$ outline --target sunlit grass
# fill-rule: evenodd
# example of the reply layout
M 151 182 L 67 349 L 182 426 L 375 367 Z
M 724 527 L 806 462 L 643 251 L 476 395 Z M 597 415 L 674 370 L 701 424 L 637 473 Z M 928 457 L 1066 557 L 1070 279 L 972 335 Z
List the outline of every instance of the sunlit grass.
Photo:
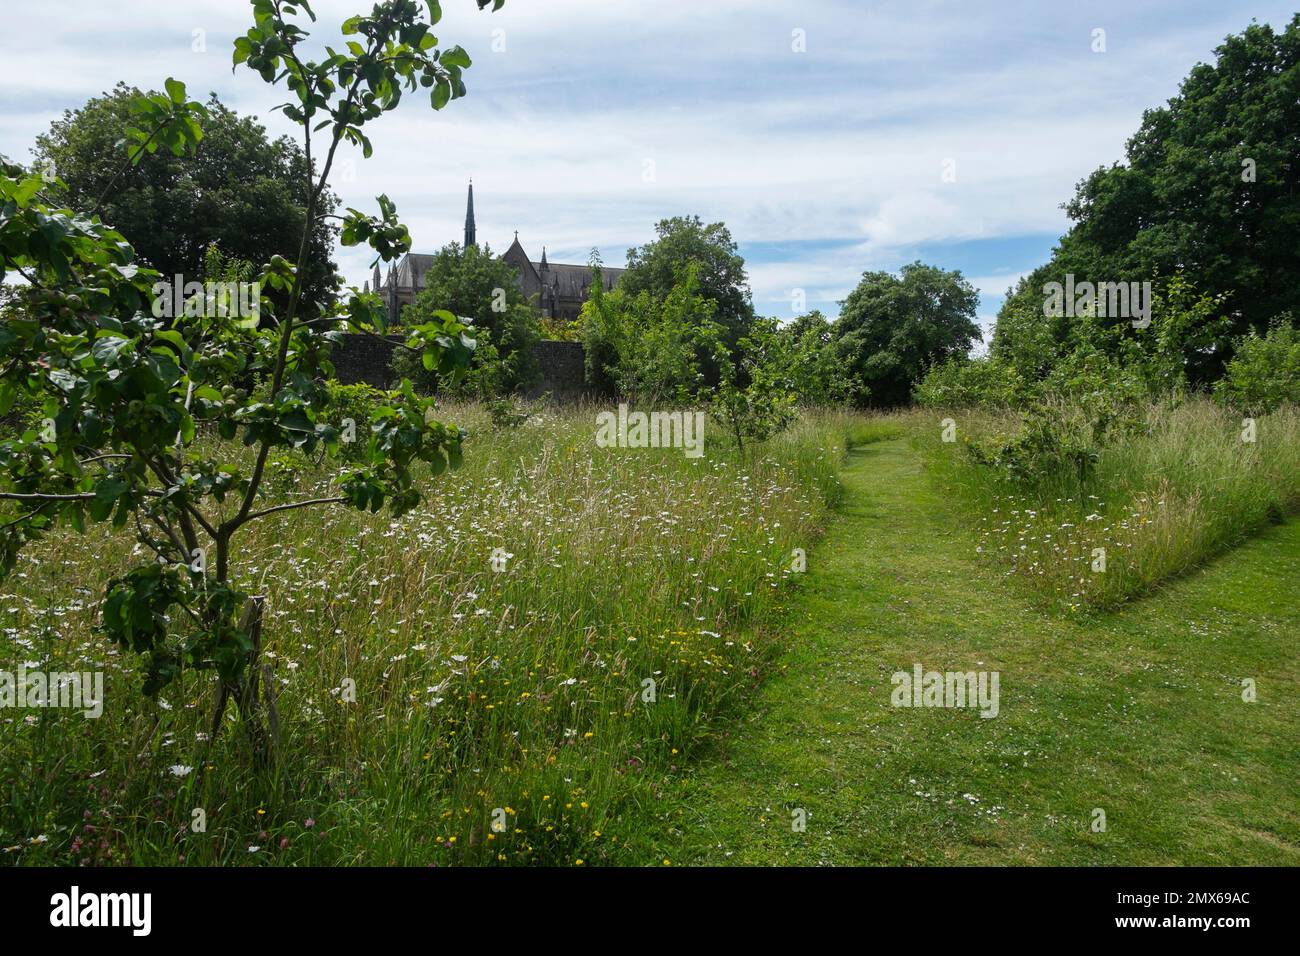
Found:
M 0 712 L 0 766 L 5 790 L 0 819 L 0 859 L 13 863 L 338 863 L 405 864 L 658 862 L 628 859 L 625 847 L 668 781 L 722 717 L 738 712 L 760 679 L 773 649 L 761 626 L 790 586 L 793 549 L 811 547 L 839 490 L 836 474 L 852 418 L 831 413 L 808 414 L 789 430 L 741 458 L 710 439 L 700 460 L 673 450 L 598 449 L 592 410 L 549 411 L 516 429 L 496 430 L 476 406 L 450 406 L 441 415 L 470 429 L 464 468 L 431 484 L 424 505 L 399 520 L 333 508 L 288 511 L 257 522 L 238 537 L 233 577 L 242 588 L 266 596 L 265 657 L 273 666 L 282 735 L 273 769 L 254 774 L 232 714 L 214 744 L 207 741 L 213 694 L 210 673 L 187 673 L 154 703 L 141 696 L 135 665 L 93 632 L 94 609 L 108 577 L 143 559 L 127 536 L 96 527 L 83 536 L 62 534 L 31 547 L 0 591 L 0 668 L 106 669 L 107 702 L 99 720 L 56 710 Z M 276 494 L 290 501 L 329 490 L 332 471 L 289 460 L 276 471 Z
M 1198 565 L 1238 543 L 1271 522 L 1279 521 L 1300 506 L 1300 410 L 1290 406 L 1255 421 L 1254 441 L 1244 440 L 1243 420 L 1206 399 L 1192 399 L 1174 406 L 1153 403 L 1145 412 L 1144 428 L 1101 449 L 1094 471 L 1084 483 L 1063 482 L 1026 489 L 1008 483 L 963 452 L 963 441 L 1014 433 L 1019 423 L 1012 415 L 969 411 L 914 416 L 913 435 L 936 476 L 965 502 L 979 539 L 976 549 L 1015 579 L 1025 581 L 1056 605 L 1072 610 L 1112 607 Z M 943 443 L 939 418 L 953 417 L 961 440 Z

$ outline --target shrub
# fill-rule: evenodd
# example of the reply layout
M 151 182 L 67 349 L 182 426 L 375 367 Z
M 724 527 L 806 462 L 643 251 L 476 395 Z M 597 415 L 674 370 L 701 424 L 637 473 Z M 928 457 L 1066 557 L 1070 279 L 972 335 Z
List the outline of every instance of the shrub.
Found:
M 418 324 L 444 309 L 467 321 L 478 344 L 469 379 L 460 390 L 460 394 L 482 398 L 529 387 L 539 375 L 533 348 L 542 335 L 538 319 L 519 287 L 515 269 L 485 246 L 471 245 L 463 249 L 455 242 L 436 252 L 422 278 L 424 289 L 400 312 L 402 324 Z M 418 386 L 420 378 L 406 374 Z M 444 382 L 437 387 L 447 390 Z
M 517 350 L 505 355 L 490 341 L 481 338 L 477 343 L 470 370 L 452 381 L 435 370 L 425 369 L 420 353 L 403 348 L 395 349 L 390 365 L 397 379 L 409 379 L 418 394 L 428 396 L 441 393 L 453 397 L 486 400 L 508 393 L 524 374 L 519 371 L 518 364 L 526 358 L 533 363 L 533 354 L 530 346 L 526 353 Z
M 749 334 L 738 341 L 734 356 L 729 355 L 720 340 L 716 345 L 715 360 L 720 370 L 721 379 L 710 404 L 710 412 L 734 439 L 738 447 L 743 450 L 747 442 L 755 443 L 764 441 L 786 428 L 796 417 L 796 397 L 785 371 L 788 366 L 788 343 L 779 333 L 775 319 L 756 319 L 752 325 Z
M 1034 390 L 1040 395 L 1053 395 L 1076 400 L 1092 406 L 1111 406 L 1142 403 L 1149 395 L 1149 386 L 1139 367 L 1134 364 L 1127 364 L 1088 344 L 1083 344 L 1063 358 Z
M 1300 331 L 1286 316 L 1273 324 L 1265 336 L 1251 334 L 1238 340 L 1234 358 L 1227 363 L 1224 377 L 1215 387 L 1216 395 L 1223 404 L 1248 414 L 1261 415 L 1274 411 L 1284 403 L 1300 403 Z
M 802 406 L 835 406 L 845 404 L 855 389 L 836 351 L 833 324 L 815 310 L 783 325 L 776 332 L 783 345 L 780 354 L 782 365 L 781 371 Z M 857 390 L 860 395 L 866 394 L 866 386 L 857 382 Z
M 933 365 L 914 390 L 914 398 L 921 406 L 931 408 L 961 408 L 976 407 L 997 408 L 1017 405 L 1026 391 L 1026 386 L 1017 369 L 1012 365 L 990 358 L 971 359 L 959 358 Z
M 332 381 L 326 383 L 330 401 L 328 412 L 329 423 L 340 431 L 340 457 L 350 461 L 362 459 L 369 443 L 371 415 L 378 409 L 387 403 L 388 397 L 384 391 L 363 383 L 347 385 Z
M 1208 399 L 1194 397 L 1178 403 L 1149 403 L 1125 413 L 1138 417 L 1108 420 L 1099 438 L 1082 426 L 1092 419 L 1067 401 L 1037 408 L 1027 415 L 1008 412 L 971 412 L 960 418 L 963 435 L 973 439 L 958 452 L 929 429 L 915 433 L 944 489 L 964 502 L 979 535 L 978 551 L 1054 603 L 1072 610 L 1112 607 L 1202 563 L 1300 507 L 1300 409 L 1286 405 L 1260 421 L 1261 441 L 1243 442 L 1238 420 Z
M 706 387 L 705 367 L 725 351 L 724 329 L 715 319 L 717 303 L 701 295 L 698 268 L 690 267 L 680 284 L 674 286 L 662 301 L 646 290 L 633 295 L 621 287 L 603 293 L 596 282 L 580 316 L 584 331 L 587 383 L 598 393 L 625 396 L 630 403 L 651 408 L 690 402 Z
M 543 316 L 539 321 L 542 340 L 581 342 L 583 338 L 583 329 L 579 322 L 557 317 Z
M 1188 382 L 1203 381 L 1217 361 L 1230 320 L 1224 315 L 1224 295 L 1201 291 L 1179 271 L 1169 276 L 1152 275 L 1147 325 L 1121 316 L 1099 317 L 1095 304 L 1079 306 L 1077 314 L 1046 316 L 1036 291 L 1027 287 L 1014 294 L 1000 313 L 991 348 L 992 359 L 1006 366 L 1013 366 L 1031 389 L 1069 393 L 1096 387 L 1099 378 L 1107 388 L 1122 387 L 1133 395 L 1162 396 L 1185 388 Z
M 1141 390 L 1115 381 L 1113 364 L 1103 360 L 1099 369 L 1078 372 L 1072 389 L 1044 395 L 1022 411 L 1020 429 L 1014 438 L 966 444 L 967 455 L 980 464 L 993 469 L 1001 478 L 1026 488 L 1053 489 L 1068 496 L 1082 492 L 1104 447 L 1145 428 Z
M 1065 484 L 1080 488 L 1087 480 L 1098 459 L 1100 445 L 1097 424 L 1086 416 L 1071 413 L 1071 409 L 1063 405 L 1039 405 L 1025 415 L 1021 431 L 1011 439 L 997 439 L 990 443 L 969 442 L 964 447 L 968 455 L 978 464 L 991 469 L 1002 479 L 1027 487 L 1038 487 L 1051 483 Z
M 541 415 L 549 394 L 529 403 L 514 396 L 503 396 L 487 401 L 486 406 L 494 430 L 505 431 L 520 427 L 534 417 Z

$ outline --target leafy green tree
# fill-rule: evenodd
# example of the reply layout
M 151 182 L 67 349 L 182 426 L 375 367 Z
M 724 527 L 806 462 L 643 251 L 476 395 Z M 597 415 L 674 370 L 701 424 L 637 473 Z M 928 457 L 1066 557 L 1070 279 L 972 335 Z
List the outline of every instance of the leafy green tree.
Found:
M 1300 330 L 1285 316 L 1278 319 L 1264 336 L 1253 332 L 1237 343 L 1234 356 L 1227 365 L 1225 376 L 1216 386 L 1217 397 L 1227 405 L 1248 414 L 1259 415 L 1270 413 L 1285 403 L 1300 405 Z
M 1106 358 L 1124 379 L 1139 383 L 1153 396 L 1178 390 L 1197 383 L 1197 376 L 1228 336 L 1233 323 L 1226 309 L 1226 296 L 1199 291 L 1181 271 L 1167 277 L 1154 276 L 1150 281 L 1151 294 L 1145 323 L 1099 315 L 1097 307 L 1086 307 L 1073 316 L 1045 316 L 1042 299 L 1020 297 L 1002 308 L 990 350 L 991 357 L 1031 388 L 1062 390 L 1062 382 L 1069 382 L 1069 369 L 1080 365 L 1075 353 Z M 1096 358 L 1085 363 L 1095 367 Z
M 22 397 L 36 397 L 46 420 L 0 445 L 0 504 L 9 509 L 0 522 L 0 560 L 10 570 L 22 545 L 63 522 L 79 529 L 88 521 L 133 522 L 139 542 L 158 560 L 146 560 L 110 582 L 101 607 L 102 629 L 114 640 L 145 659 L 145 692 L 155 694 L 184 668 L 213 669 L 220 677 L 214 733 L 229 699 L 234 699 L 255 742 L 266 743 L 258 702 L 258 604 L 231 582 L 239 531 L 251 522 L 285 510 L 338 504 L 401 514 L 420 502 L 416 468 L 422 461 L 434 476 L 460 462 L 462 432 L 432 418 L 432 400 L 417 397 L 407 382 L 371 414 L 363 460 L 339 474 L 337 494 L 277 503 L 267 501 L 266 465 L 273 449 L 336 450 L 347 436 L 329 422 L 328 349 L 343 327 L 381 335 L 387 322 L 379 296 L 350 290 L 342 316 L 304 299 L 313 229 L 339 144 L 347 140 L 371 152 L 363 128 L 397 106 L 404 90 L 428 89 L 435 109 L 466 92 L 460 75 L 470 59 L 458 46 L 439 50 L 430 29 L 440 16 L 439 4 L 431 0 L 429 21 L 415 1 L 389 0 L 343 23 L 347 52 L 328 51 L 319 61 L 299 56 L 306 33 L 294 20 L 315 15 L 304 0 L 252 0 L 254 26 L 236 41 L 234 61 L 255 70 L 269 83 L 286 82 L 292 98 L 281 110 L 303 131 L 306 213 L 295 262 L 276 255 L 260 271 L 259 285 L 282 294 L 283 311 L 263 294 L 261 322 L 201 307 L 167 319 L 154 315 L 156 271 L 138 265 L 127 239 L 86 211 L 52 206 L 42 177 L 6 167 L 0 181 L 0 281 L 12 270 L 27 280 L 20 306 L 0 327 L 0 415 Z M 169 78 L 162 93 L 132 105 L 137 126 L 127 129 L 128 167 L 163 147 L 180 156 L 201 142 L 203 106 L 186 98 L 184 85 Z M 444 312 L 407 331 L 407 344 L 445 374 L 467 366 L 474 344 L 454 315 Z M 388 261 L 409 249 L 410 239 L 387 198 L 379 196 L 380 216 L 349 212 L 341 234 L 344 244 L 366 243 Z M 236 383 L 253 370 L 270 381 L 265 400 L 252 397 Z M 313 175 L 313 130 L 329 130 L 319 176 Z M 251 451 L 251 469 L 231 459 L 229 440 L 239 437 Z M 203 425 L 227 441 L 195 444 Z
M 818 311 L 814 310 L 779 327 L 775 332 L 782 344 L 778 353 L 783 366 L 782 371 L 801 404 L 813 406 L 828 406 L 844 403 L 851 392 L 851 384 L 839 360 L 835 346 L 835 326 Z
M 914 397 L 917 404 L 927 408 L 1014 407 L 1022 402 L 1026 387 L 1016 367 L 990 356 L 980 358 L 956 357 L 932 366 L 915 388 Z
M 493 254 L 490 247 L 473 245 L 465 249 L 452 242 L 435 253 L 423 279 L 424 287 L 415 300 L 402 311 L 401 323 L 419 325 L 440 310 L 450 311 L 471 325 L 480 344 L 474 359 L 476 393 L 485 398 L 531 385 L 538 375 L 533 346 L 541 337 L 539 321 L 522 294 L 514 267 Z
M 1033 313 L 1031 305 L 1022 304 L 1004 314 L 1003 336 L 995 338 L 987 360 L 956 359 L 932 367 L 915 391 L 916 401 L 928 407 L 993 406 L 1028 406 L 1037 401 L 1089 403 L 1100 392 L 1129 405 L 1176 394 L 1187 388 L 1187 369 L 1223 335 L 1229 320 L 1223 315 L 1223 297 L 1198 292 L 1181 273 L 1153 283 L 1146 324 L 1137 329 L 1131 320 L 1119 325 L 1090 308 L 1064 320 Z M 1010 347 L 1006 331 L 1014 325 L 1016 347 Z M 1053 338 L 1059 321 L 1062 341 Z
M 600 288 L 599 272 L 579 317 L 584 329 L 588 381 L 598 393 L 626 397 L 630 402 L 646 407 L 691 402 L 707 384 L 701 356 L 726 355 L 723 328 L 714 318 L 717 303 L 701 294 L 696 265 L 691 265 L 662 300 L 644 290 L 634 294 L 621 286 L 607 293 Z
M 989 350 L 990 356 L 1008 367 L 1014 368 L 1018 377 L 1030 382 L 1038 381 L 1048 374 L 1068 351 L 1073 318 L 1065 315 L 1045 315 L 1041 284 L 1047 281 L 1045 269 L 1041 268 L 1023 279 L 1008 294 L 999 312 Z M 1037 294 L 1031 293 L 1029 284 L 1037 276 L 1040 283 Z
M 620 279 L 620 287 L 633 297 L 645 291 L 660 302 L 664 300 L 684 281 L 688 268 L 695 267 L 699 295 L 715 303 L 713 318 L 723 329 L 727 347 L 733 347 L 749 330 L 754 314 L 743 258 L 724 223 L 704 224 L 698 215 L 663 219 L 655 227 L 658 238 L 638 248 L 628 249 L 627 270 Z
M 795 419 L 797 398 L 790 376 L 793 363 L 788 340 L 780 334 L 777 319 L 759 318 L 752 323 L 748 334 L 741 339 L 734 350 L 728 352 L 718 340 L 717 358 L 722 374 L 717 388 L 710 391 L 710 412 L 734 440 L 742 455 L 748 445 L 764 441 L 787 427 Z
M 865 272 L 859 284 L 841 304 L 841 316 L 834 326 L 837 352 L 850 380 L 851 396 L 856 403 L 887 407 L 908 404 L 913 388 L 930 366 L 956 356 L 964 356 L 981 337 L 974 319 L 979 293 L 956 271 L 948 271 L 916 262 L 904 266 L 898 276 L 883 272 Z
M 211 96 L 204 111 L 193 118 L 203 133 L 194 151 L 178 155 L 169 150 L 147 153 L 123 171 L 120 156 L 124 129 L 139 128 L 133 105 L 145 100 L 140 91 L 119 83 L 113 90 L 64 115 L 36 140 L 33 168 L 58 175 L 45 192 L 52 203 L 95 212 L 121 232 L 134 247 L 138 261 L 159 271 L 168 278 L 181 273 L 187 280 L 199 277 L 205 252 L 215 241 L 227 255 L 260 264 L 277 254 L 294 260 L 305 225 L 308 175 L 304 149 L 286 136 L 269 141 L 264 127 L 250 117 L 241 117 Z M 338 273 L 330 257 L 338 233 L 329 220 L 338 200 L 328 188 L 313 200 L 317 215 L 309 236 L 309 262 L 303 295 L 308 302 L 325 302 L 333 295 Z
M 1195 65 L 1167 106 L 1146 111 L 1139 129 L 1127 144 L 1125 162 L 1098 169 L 1081 182 L 1065 208 L 1074 222 L 1048 263 L 1023 280 L 1004 305 L 997 324 L 1002 351 L 1041 350 L 1042 331 L 1026 327 L 1043 301 L 1042 285 L 1072 274 L 1076 281 L 1137 281 L 1184 272 L 1202 289 L 1228 295 L 1224 313 L 1232 319 L 1226 335 L 1189 356 L 1187 375 L 1193 387 L 1217 380 L 1230 351 L 1231 336 L 1266 328 L 1274 317 L 1294 307 L 1295 277 L 1300 274 L 1300 193 L 1294 188 L 1300 165 L 1300 22 L 1298 13 L 1281 33 L 1255 22 L 1217 47 L 1215 63 Z M 1068 322 L 1053 323 L 1050 334 L 1059 347 L 1068 333 Z

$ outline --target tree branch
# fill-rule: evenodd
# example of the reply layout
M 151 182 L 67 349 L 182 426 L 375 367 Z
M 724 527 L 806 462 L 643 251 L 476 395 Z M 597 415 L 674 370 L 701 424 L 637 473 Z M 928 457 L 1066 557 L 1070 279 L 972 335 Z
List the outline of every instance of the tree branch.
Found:
M 250 522 L 256 519 L 273 513 L 293 510 L 299 508 L 322 504 L 339 503 L 347 500 L 341 496 L 320 498 L 288 503 L 275 506 L 247 515 L 242 523 Z
M 213 538 L 217 538 L 217 530 L 197 508 L 189 502 L 182 499 L 180 503 L 182 510 L 182 521 L 183 529 L 188 523 L 184 514 L 188 513 Z M 177 483 L 162 461 L 156 462 L 146 460 L 146 465 L 169 487 L 175 486 Z M 186 536 L 190 541 L 191 550 L 198 545 L 190 528 Z
M 5 530 L 19 524 L 36 516 L 42 511 L 48 502 L 40 505 L 31 511 L 16 518 L 0 526 L 0 530 Z
M 7 500 L 45 502 L 89 500 L 97 497 L 94 492 L 64 494 L 22 493 L 0 492 L 0 500 Z
M 311 133 L 310 119 L 315 113 L 309 113 L 304 122 L 304 146 L 309 192 L 304 227 L 295 269 L 294 285 L 286 311 L 271 387 L 271 395 L 277 394 L 283 382 L 292 330 L 302 292 L 306 255 L 314 225 L 317 202 L 326 185 L 335 155 L 345 127 L 339 125 L 338 115 L 345 118 L 363 78 L 358 74 L 350 87 L 338 114 L 331 113 L 336 118 L 331 144 L 318 182 L 312 182 Z M 248 487 L 239 511 L 219 529 L 226 538 L 247 519 L 260 486 L 270 448 L 270 440 L 268 436 L 262 441 Z M 309 74 L 290 45 L 287 56 L 296 64 L 305 85 Z M 373 38 L 368 52 L 373 54 L 374 44 Z
M 0 492 L 0 500 L 8 500 L 42 502 L 73 501 L 96 499 L 97 494 L 92 492 L 61 494 Z M 139 492 L 145 495 L 160 498 L 165 496 L 163 492 L 151 489 L 146 489 Z

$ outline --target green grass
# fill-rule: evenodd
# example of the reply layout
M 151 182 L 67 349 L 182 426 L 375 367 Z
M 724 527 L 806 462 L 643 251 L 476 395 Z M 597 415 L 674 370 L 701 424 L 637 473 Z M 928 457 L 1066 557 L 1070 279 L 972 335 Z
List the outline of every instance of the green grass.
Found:
M 1300 523 L 1275 526 L 1222 559 L 1115 614 L 1073 619 L 1045 612 L 1033 598 L 1007 589 L 998 570 L 977 559 L 959 505 L 925 470 L 908 442 L 892 441 L 852 451 L 842 514 L 816 552 L 784 623 L 786 652 L 754 709 L 662 803 L 660 853 L 676 862 L 721 864 L 1300 864 L 1300 816 L 1294 789 L 1300 770 L 1296 635 L 1300 633 Z M 1001 678 L 1000 716 L 986 720 L 970 709 L 903 709 L 890 706 L 891 674 L 917 664 L 936 670 L 998 670 Z M 1256 680 L 1258 701 L 1242 701 L 1242 678 Z M 1090 828 L 1096 808 L 1106 811 L 1106 832 Z M 804 833 L 791 826 L 796 809 L 808 814 Z
M 772 653 L 743 630 L 782 601 L 795 548 L 811 549 L 837 493 L 846 417 L 814 415 L 741 458 L 710 439 L 705 458 L 689 459 L 679 450 L 596 449 L 594 410 L 553 411 L 515 430 L 493 431 L 484 409 L 462 406 L 443 409 L 443 416 L 472 430 L 464 468 L 431 485 L 425 505 L 398 520 L 337 509 L 288 511 L 252 525 L 233 566 L 237 584 L 268 597 L 264 640 L 275 674 L 284 739 L 271 772 L 252 773 L 233 718 L 211 748 L 205 739 L 214 698 L 211 673 L 189 673 L 155 705 L 140 696 L 136 667 L 93 633 L 93 608 L 107 578 L 127 566 L 131 542 L 98 526 L 85 536 L 58 535 L 29 550 L 0 593 L 0 668 L 15 670 L 20 660 L 41 661 L 47 670 L 106 669 L 106 713 L 95 721 L 67 711 L 0 711 L 0 846 L 8 863 L 327 864 L 596 863 L 622 861 L 653 797 L 723 715 L 743 709 Z M 329 472 L 292 464 L 275 470 L 277 495 L 291 501 L 328 492 Z M 491 568 L 495 547 L 509 554 L 504 572 Z M 206 833 L 191 828 L 195 808 L 206 814 Z M 642 700 L 652 679 L 656 701 Z
M 1182 566 L 1167 564 L 1117 610 L 1059 614 L 1038 582 L 980 548 L 979 507 L 925 440 L 935 417 L 813 415 L 743 459 L 712 443 L 699 461 L 672 451 L 595 449 L 592 410 L 552 412 L 518 429 L 492 432 L 484 410 L 461 405 L 443 413 L 473 430 L 464 468 L 433 486 L 427 504 L 400 521 L 339 510 L 287 512 L 254 527 L 237 568 L 242 584 L 268 596 L 267 650 L 275 671 L 284 734 L 274 768 L 251 772 L 233 720 L 213 746 L 201 739 L 211 710 L 211 677 L 190 673 L 155 706 L 138 695 L 139 673 L 92 632 L 94 602 L 107 578 L 127 565 L 129 543 L 100 529 L 52 538 L 32 549 L 0 591 L 0 669 L 40 660 L 49 669 L 104 667 L 109 699 L 98 721 L 61 711 L 0 711 L 0 861 L 12 864 L 494 864 L 831 863 L 1216 864 L 1300 862 L 1298 699 L 1300 524 L 1241 519 Z M 1196 451 L 1214 420 L 1186 417 L 1098 466 L 1112 487 L 1138 490 L 1156 472 L 1189 500 L 1225 507 L 1264 500 L 1286 481 L 1286 454 L 1267 447 L 1253 460 L 1226 446 Z M 999 671 L 1001 713 L 891 707 L 891 673 L 924 669 Z M 329 473 L 285 463 L 276 493 L 294 499 L 323 491 Z M 504 573 L 490 570 L 495 547 L 511 554 Z M 1256 682 L 1258 701 L 1241 700 L 1245 678 Z M 1094 809 L 1106 811 L 1106 832 L 1091 830 Z M 206 833 L 191 829 L 196 807 L 206 814 Z M 806 831 L 791 829 L 795 810 L 807 813 Z M 356 703 L 340 700 L 355 681 Z
M 910 434 L 943 488 L 961 501 L 979 538 L 978 549 L 990 564 L 1044 597 L 1052 606 L 1074 612 L 1114 607 L 1198 566 L 1300 508 L 1300 409 L 1289 406 L 1255 420 L 1254 441 L 1243 441 L 1242 419 L 1205 398 L 1192 398 L 1173 406 L 1154 402 L 1143 411 L 1139 428 L 1100 447 L 1093 472 L 1081 483 L 1067 470 L 1028 487 L 1011 483 L 967 453 L 966 443 L 988 442 L 990 436 L 1014 434 L 1020 423 L 1016 414 L 967 411 L 913 416 Z M 944 443 L 938 421 L 949 416 L 955 421 L 958 441 Z

